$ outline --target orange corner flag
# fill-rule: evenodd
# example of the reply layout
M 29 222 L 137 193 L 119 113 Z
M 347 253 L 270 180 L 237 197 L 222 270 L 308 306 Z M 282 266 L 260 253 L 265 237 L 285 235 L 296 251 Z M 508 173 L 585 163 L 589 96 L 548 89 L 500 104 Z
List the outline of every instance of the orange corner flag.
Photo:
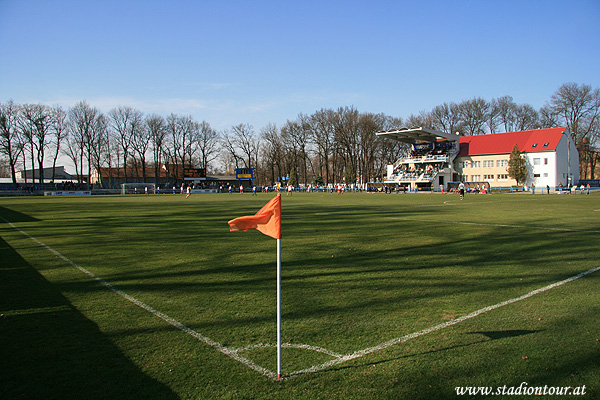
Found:
M 241 231 L 245 232 L 250 229 L 256 229 L 262 233 L 276 239 L 281 239 L 281 198 L 280 194 L 278 194 L 264 206 L 253 216 L 244 216 L 233 219 L 228 222 L 231 231 Z

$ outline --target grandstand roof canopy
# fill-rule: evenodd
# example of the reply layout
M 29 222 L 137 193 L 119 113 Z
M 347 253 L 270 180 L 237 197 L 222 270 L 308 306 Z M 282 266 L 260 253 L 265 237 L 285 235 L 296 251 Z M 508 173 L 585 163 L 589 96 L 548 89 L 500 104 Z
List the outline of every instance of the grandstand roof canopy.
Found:
M 395 140 L 411 144 L 415 144 L 421 142 L 435 142 L 441 140 L 459 140 L 459 136 L 451 133 L 446 133 L 432 129 L 420 127 L 418 128 L 404 128 L 397 130 L 384 131 L 376 133 L 376 135 Z

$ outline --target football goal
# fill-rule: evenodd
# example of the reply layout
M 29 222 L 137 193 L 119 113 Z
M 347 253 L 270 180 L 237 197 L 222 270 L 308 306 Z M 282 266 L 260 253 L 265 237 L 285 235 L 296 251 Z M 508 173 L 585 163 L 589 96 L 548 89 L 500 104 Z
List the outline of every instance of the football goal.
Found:
M 156 194 L 156 185 L 153 183 L 123 183 L 121 186 L 121 195 L 132 194 Z

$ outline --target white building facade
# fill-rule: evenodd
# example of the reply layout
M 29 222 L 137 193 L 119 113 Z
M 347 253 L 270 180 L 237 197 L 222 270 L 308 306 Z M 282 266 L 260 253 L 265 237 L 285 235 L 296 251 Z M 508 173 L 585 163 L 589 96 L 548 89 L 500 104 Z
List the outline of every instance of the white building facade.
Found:
M 508 187 L 517 185 L 516 181 L 508 176 L 508 161 L 515 143 L 526 160 L 528 175 L 525 185 L 529 187 L 569 187 L 578 182 L 579 178 L 579 156 L 572 137 L 565 127 L 555 128 L 465 137 L 460 137 L 460 151 L 454 162 L 454 166 L 459 180 L 470 182 L 488 182 L 491 187 Z

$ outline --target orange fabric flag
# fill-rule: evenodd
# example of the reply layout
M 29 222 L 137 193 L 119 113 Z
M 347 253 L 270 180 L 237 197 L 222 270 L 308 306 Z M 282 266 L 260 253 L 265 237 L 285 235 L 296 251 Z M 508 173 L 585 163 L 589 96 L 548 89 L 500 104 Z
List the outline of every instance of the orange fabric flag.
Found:
M 264 234 L 277 239 L 281 239 L 281 198 L 280 194 L 278 194 L 264 206 L 253 216 L 244 216 L 233 219 L 228 222 L 231 231 L 241 231 L 245 232 L 250 229 L 256 229 Z

